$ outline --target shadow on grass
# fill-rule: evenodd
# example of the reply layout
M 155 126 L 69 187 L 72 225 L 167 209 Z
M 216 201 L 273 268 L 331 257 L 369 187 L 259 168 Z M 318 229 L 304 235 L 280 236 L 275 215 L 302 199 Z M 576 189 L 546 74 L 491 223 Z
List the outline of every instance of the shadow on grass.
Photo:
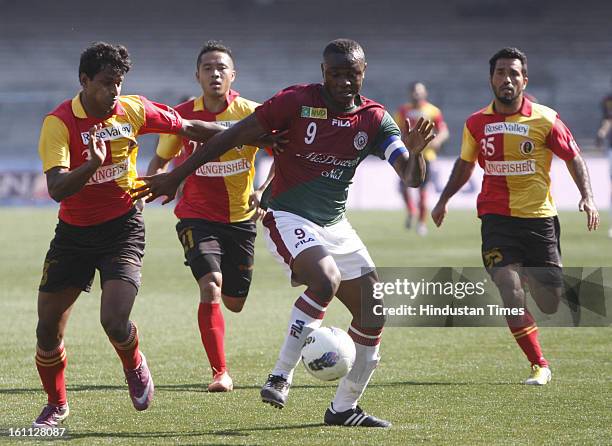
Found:
M 385 382 L 369 384 L 368 388 L 387 387 L 410 386 L 464 386 L 477 385 L 514 386 L 520 384 L 513 382 L 445 382 L 437 381 L 397 381 L 395 382 Z M 189 383 L 187 384 L 170 384 L 162 385 L 156 384 L 154 389 L 174 392 L 187 392 L 208 393 L 206 389 L 206 385 L 202 383 Z M 67 387 L 67 392 L 94 391 L 100 391 L 113 390 L 122 391 L 127 389 L 127 385 L 71 385 Z M 38 393 L 42 391 L 42 387 L 37 387 L 33 388 L 18 388 L 0 389 L 0 394 L 4 394 L 8 395 L 15 394 Z M 335 387 L 335 383 L 328 384 L 296 384 L 291 386 L 292 389 L 313 389 Z M 257 390 L 261 389 L 261 385 L 246 385 L 242 386 L 235 386 L 234 390 Z
M 136 439 L 159 438 L 174 438 L 211 436 L 232 437 L 249 437 L 251 432 L 260 432 L 279 431 L 283 432 L 289 430 L 316 428 L 324 427 L 324 423 L 313 423 L 309 424 L 302 424 L 275 426 L 259 426 L 236 429 L 230 429 L 207 431 L 193 431 L 187 432 L 179 431 L 167 432 L 169 431 L 135 432 L 77 432 L 71 431 L 69 435 L 65 440 L 71 440 L 91 438 L 131 438 Z M 210 446 L 217 445 L 225 445 L 228 443 L 203 443 L 199 442 L 196 444 L 205 444 Z

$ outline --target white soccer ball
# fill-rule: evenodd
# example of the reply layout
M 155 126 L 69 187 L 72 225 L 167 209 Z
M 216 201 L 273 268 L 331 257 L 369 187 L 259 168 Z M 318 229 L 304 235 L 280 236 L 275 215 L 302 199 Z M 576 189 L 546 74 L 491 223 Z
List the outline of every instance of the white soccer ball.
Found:
M 306 339 L 301 352 L 302 361 L 307 371 L 314 377 L 324 381 L 329 381 L 338 379 L 346 375 L 352 367 L 355 361 L 356 351 L 353 341 L 345 331 L 335 327 L 321 327 L 312 331 Z

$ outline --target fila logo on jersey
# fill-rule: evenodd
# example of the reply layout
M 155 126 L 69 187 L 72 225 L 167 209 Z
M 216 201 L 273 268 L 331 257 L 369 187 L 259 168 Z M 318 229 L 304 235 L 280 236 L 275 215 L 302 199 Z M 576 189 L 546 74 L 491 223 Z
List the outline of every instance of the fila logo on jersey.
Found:
M 332 119 L 332 126 L 345 127 L 350 127 L 351 125 L 350 121 L 348 120 L 343 120 L 335 119 L 336 118 Z
M 306 106 L 302 106 L 301 109 L 300 117 L 304 118 L 323 119 L 327 119 L 327 108 L 318 108 Z
M 109 126 L 102 129 L 96 133 L 97 137 L 104 141 L 110 140 L 114 140 L 118 139 L 122 137 L 128 138 L 132 136 L 132 126 L 128 123 L 124 123 L 126 124 L 121 124 Z M 90 137 L 89 136 L 89 132 L 82 132 L 81 135 L 83 144 L 88 145 Z
M 493 123 L 485 124 L 485 135 L 505 134 L 513 134 L 523 136 L 528 136 L 529 130 L 529 125 L 517 123 L 509 122 L 497 122 Z
M 368 142 L 368 136 L 366 132 L 364 131 L 360 131 L 355 135 L 354 140 L 354 147 L 358 150 L 363 150 L 366 146 Z

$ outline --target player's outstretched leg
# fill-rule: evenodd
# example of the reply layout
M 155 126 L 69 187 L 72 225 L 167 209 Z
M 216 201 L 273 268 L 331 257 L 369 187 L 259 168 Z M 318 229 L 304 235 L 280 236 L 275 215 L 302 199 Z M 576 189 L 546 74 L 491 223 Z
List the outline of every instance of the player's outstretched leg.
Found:
M 551 381 L 552 375 L 548 363 L 544 357 L 538 339 L 538 328 L 535 321 L 525 305 L 525 294 L 519 273 L 516 266 L 510 265 L 502 267 L 496 268 L 493 278 L 499 290 L 506 307 L 513 308 L 523 308 L 525 313 L 521 316 L 508 316 L 506 319 L 510 330 L 517 343 L 524 353 L 531 365 L 531 371 L 530 375 L 524 382 L 524 384 L 531 385 L 544 385 Z
M 339 383 L 335 397 L 324 415 L 324 422 L 328 425 L 374 427 L 389 427 L 392 423 L 377 418 L 364 412 L 357 404 L 364 391 L 380 360 L 379 351 L 379 346 L 382 329 L 374 329 L 356 328 L 354 321 L 349 328 L 348 332 L 355 343 L 356 349 L 356 358 L 352 369 Z
M 41 413 L 33 423 L 32 427 L 46 428 L 51 427 L 55 427 L 66 419 L 69 413 L 69 408 L 67 403 L 65 379 L 64 373 L 67 363 L 63 340 L 56 349 L 49 351 L 44 351 L 38 345 L 35 358 L 37 368 L 44 388 L 48 396 L 48 403 L 43 409 Z
M 154 383 L 145 356 L 139 351 L 139 340 L 137 326 L 128 318 L 136 296 L 137 289 L 132 283 L 121 280 L 108 280 L 103 283 L 101 303 L 101 322 L 108 337 L 122 363 L 124 372 L 130 395 L 134 408 L 140 411 L 148 408 L 153 398 L 154 390 Z
M 320 298 L 308 288 L 295 302 L 291 314 L 288 326 L 288 331 L 275 366 L 261 390 L 261 397 L 263 402 L 270 404 L 274 407 L 282 409 L 286 402 L 292 380 L 294 370 L 299 361 L 302 347 L 307 336 L 315 329 L 321 325 L 329 300 Z
M 152 400 L 154 392 L 154 383 L 145 357 L 143 353 L 139 351 L 138 331 L 136 326 L 132 321 L 128 321 L 130 327 L 128 336 L 123 342 L 118 342 L 109 337 L 110 340 L 122 362 L 123 368 L 131 399 L 135 409 L 140 411 L 148 408 Z
M 213 380 L 208 386 L 208 392 L 228 392 L 233 390 L 233 381 L 227 370 L 224 341 L 225 335 L 225 321 L 221 306 L 221 292 L 222 276 L 220 272 L 214 271 L 206 274 L 198 280 L 200 291 L 200 302 L 197 315 L 201 341 L 212 369 Z M 207 271 L 212 266 L 220 263 L 216 256 L 206 255 L 192 262 L 192 271 L 199 263 L 205 265 Z
M 63 339 L 64 330 L 66 325 L 73 305 L 81 291 L 80 289 L 71 287 L 58 292 L 39 292 L 38 301 L 38 322 L 36 330 L 37 343 L 35 360 L 37 369 L 44 389 L 48 397 L 47 404 L 33 423 L 32 427 L 55 427 L 66 419 L 69 413 L 65 380 L 65 371 L 67 364 L 67 359 Z
M 373 286 L 377 279 L 376 271 L 373 271 L 356 279 L 343 281 L 340 286 L 337 295 L 353 316 L 348 332 L 355 344 L 356 350 L 356 359 L 351 371 L 340 381 L 334 399 L 325 413 L 324 418 L 325 424 L 351 427 L 355 426 L 372 427 L 390 427 L 391 423 L 385 420 L 379 419 L 364 412 L 357 404 L 369 382 L 380 360 L 379 347 L 384 321 L 383 317 L 370 321 L 376 327 L 370 328 L 361 327 L 360 322 L 362 318 L 362 296 L 373 296 Z M 376 302 L 371 298 L 370 306 Z
M 307 289 L 295 302 L 291 312 L 286 336 L 275 366 L 261 390 L 262 401 L 278 408 L 283 408 L 286 402 L 292 380 L 294 370 L 299 361 L 302 348 L 305 340 L 312 330 L 320 327 L 328 304 L 336 293 L 340 280 L 340 273 L 333 259 L 322 246 L 314 246 L 303 251 L 293 260 L 292 270 L 295 278 L 307 285 Z

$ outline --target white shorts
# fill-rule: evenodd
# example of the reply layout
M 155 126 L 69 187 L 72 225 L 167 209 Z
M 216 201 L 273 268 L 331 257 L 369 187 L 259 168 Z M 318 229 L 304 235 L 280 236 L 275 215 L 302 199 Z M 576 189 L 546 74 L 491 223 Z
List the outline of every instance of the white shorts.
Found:
M 294 259 L 305 249 L 315 246 L 324 246 L 334 260 L 341 274 L 341 280 L 351 280 L 362 276 L 375 269 L 374 263 L 365 246 L 346 218 L 341 219 L 338 223 L 323 227 L 295 214 L 283 211 L 269 210 L 264 217 L 264 229 L 267 246 L 272 254 L 284 267 L 288 275 L 292 280 L 291 270 Z

